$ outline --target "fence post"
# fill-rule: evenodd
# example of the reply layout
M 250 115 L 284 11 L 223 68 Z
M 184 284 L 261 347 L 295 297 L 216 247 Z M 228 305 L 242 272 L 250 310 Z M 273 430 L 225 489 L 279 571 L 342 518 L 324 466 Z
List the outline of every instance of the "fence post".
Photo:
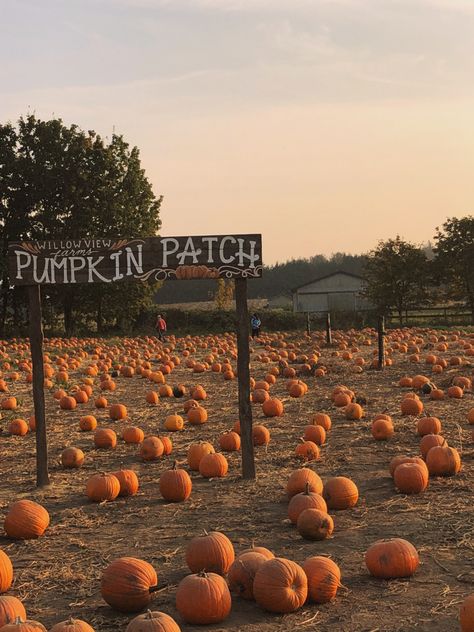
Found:
M 310 314 L 308 311 L 306 314 L 306 331 L 309 336 L 311 332 L 310 316 Z
M 384 347 L 385 329 L 385 319 L 383 315 L 379 316 L 378 325 L 378 369 L 383 371 L 385 364 L 385 351 Z
M 332 334 L 331 321 L 330 314 L 328 311 L 326 319 L 326 342 L 327 346 L 331 346 L 332 344 Z

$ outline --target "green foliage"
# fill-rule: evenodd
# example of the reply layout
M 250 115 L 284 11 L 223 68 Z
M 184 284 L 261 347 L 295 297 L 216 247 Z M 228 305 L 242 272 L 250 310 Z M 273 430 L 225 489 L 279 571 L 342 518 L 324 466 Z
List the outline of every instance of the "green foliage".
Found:
M 441 228 L 436 227 L 435 244 L 435 274 L 439 282 L 444 283 L 445 297 L 451 299 L 465 301 L 471 310 L 474 319 L 474 216 L 468 216 L 461 218 L 448 218 Z
M 397 311 L 401 322 L 403 312 L 427 299 L 428 273 L 428 262 L 424 252 L 421 248 L 402 240 L 398 235 L 395 239 L 391 239 L 385 242 L 379 242 L 378 247 L 369 253 L 364 270 L 364 275 L 367 281 L 365 294 L 380 313 L 385 314 L 393 308 Z
M 122 136 L 116 135 L 108 142 L 92 131 L 84 132 L 75 125 L 65 126 L 60 118 L 42 122 L 32 114 L 18 120 L 17 128 L 10 124 L 0 125 L 0 243 L 3 255 L 0 270 L 2 282 L 0 317 L 0 329 L 3 329 L 10 305 L 15 309 L 19 309 L 15 302 L 24 303 L 24 293 L 19 289 L 10 289 L 5 257 L 9 241 L 21 239 L 126 237 L 155 236 L 160 226 L 159 213 L 162 197 L 156 198 L 141 166 L 138 148 L 129 146 Z M 73 331 L 78 315 L 95 317 L 99 329 L 103 329 L 107 323 L 133 322 L 139 312 L 150 304 L 153 293 L 160 286 L 121 283 L 108 285 L 49 286 L 44 288 L 51 318 L 56 318 L 62 312 L 65 331 L 69 334 Z

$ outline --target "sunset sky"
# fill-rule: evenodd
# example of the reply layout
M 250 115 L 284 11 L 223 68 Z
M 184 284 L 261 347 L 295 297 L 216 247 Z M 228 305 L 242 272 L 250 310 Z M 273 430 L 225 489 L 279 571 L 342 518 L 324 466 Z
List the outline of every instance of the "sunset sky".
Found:
M 474 214 L 474 0 L 0 0 L 0 121 L 14 120 L 31 110 L 44 119 L 55 116 L 110 137 L 114 130 L 141 149 L 142 162 L 156 194 L 164 194 L 162 235 L 239 233 L 262 232 L 265 263 L 322 253 L 368 251 L 380 240 L 399 234 L 416 243 L 426 242 L 446 217 Z

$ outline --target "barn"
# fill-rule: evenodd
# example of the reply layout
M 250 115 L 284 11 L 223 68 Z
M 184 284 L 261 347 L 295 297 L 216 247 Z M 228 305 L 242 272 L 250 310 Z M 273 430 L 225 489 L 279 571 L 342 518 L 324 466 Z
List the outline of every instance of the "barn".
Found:
M 323 313 L 341 311 L 363 311 L 371 308 L 370 304 L 363 294 L 365 282 L 364 278 L 358 275 L 342 271 L 338 271 L 333 273 L 313 280 L 292 290 L 293 304 L 293 312 L 300 312 Z

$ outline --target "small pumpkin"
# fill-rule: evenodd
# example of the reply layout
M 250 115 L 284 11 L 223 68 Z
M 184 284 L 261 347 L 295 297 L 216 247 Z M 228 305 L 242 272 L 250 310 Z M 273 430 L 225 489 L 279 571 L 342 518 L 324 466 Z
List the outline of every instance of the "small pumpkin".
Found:
M 120 494 L 120 484 L 118 479 L 112 474 L 101 473 L 93 475 L 89 478 L 86 484 L 86 494 L 89 499 L 94 502 L 112 501 Z
M 394 481 L 395 485 L 400 492 L 407 494 L 413 494 L 420 493 L 426 489 L 428 485 L 428 472 L 426 466 L 422 466 L 417 463 L 403 463 L 396 468 L 394 474 Z
M 290 501 L 288 507 L 288 516 L 292 524 L 296 524 L 300 513 L 306 509 L 311 508 L 318 509 L 327 513 L 327 504 L 323 497 L 318 493 L 310 491 L 310 485 L 308 483 L 304 492 L 299 493 L 293 496 Z
M 162 441 L 159 437 L 153 436 L 147 436 L 143 441 L 139 449 L 139 454 L 140 458 L 144 461 L 153 461 L 159 459 L 164 453 L 164 446 Z
M 75 619 L 71 617 L 70 619 L 60 622 L 56 624 L 51 628 L 50 632 L 95 632 L 93 628 L 87 623 L 81 620 Z
M 114 430 L 107 428 L 97 428 L 94 433 L 94 443 L 98 448 L 105 449 L 114 449 L 117 444 L 117 436 Z
M 270 398 L 262 404 L 262 411 L 266 417 L 278 417 L 283 415 L 284 411 L 284 407 L 282 402 L 277 398 Z
M 160 492 L 164 499 L 170 502 L 183 502 L 191 495 L 192 487 L 192 481 L 188 473 L 183 469 L 178 469 L 175 461 L 173 468 L 162 473 L 159 480 L 159 486 Z
M 329 479 L 325 482 L 322 494 L 326 502 L 329 509 L 342 510 L 350 508 L 356 505 L 359 497 L 358 488 L 352 480 L 346 477 L 338 476 Z
M 240 435 L 233 431 L 228 431 L 220 436 L 219 440 L 219 444 L 222 450 L 227 451 L 236 451 L 240 450 L 241 442 Z
M 318 460 L 320 457 L 320 451 L 318 446 L 314 442 L 302 439 L 301 438 L 301 442 L 296 446 L 295 452 L 296 456 L 304 460 L 309 461 Z
M 304 491 L 307 489 L 307 485 L 309 485 L 309 490 L 316 493 L 321 494 L 323 490 L 323 482 L 317 473 L 307 467 L 303 467 L 292 472 L 288 480 L 286 487 L 287 494 L 290 499 L 295 495 Z
M 122 438 L 125 443 L 132 444 L 137 444 L 141 443 L 144 439 L 144 432 L 141 428 L 134 426 L 128 426 L 123 429 L 122 434 Z
M 61 457 L 61 462 L 64 467 L 69 469 L 81 467 L 84 461 L 85 457 L 84 453 L 81 449 L 73 447 L 68 447 L 63 450 Z
M 268 560 L 266 557 L 260 553 L 254 551 L 250 551 L 241 554 L 237 557 L 231 566 L 228 573 L 228 579 L 230 591 L 245 599 L 250 600 L 254 599 L 253 592 L 253 583 L 255 575 L 259 567 Z
M 313 540 L 322 540 L 328 538 L 332 533 L 334 529 L 334 522 L 330 515 L 325 512 L 315 508 L 309 508 L 303 510 L 298 517 L 296 525 L 299 533 L 304 539 Z
M 190 469 L 194 471 L 198 471 L 200 462 L 205 455 L 210 454 L 215 452 L 214 448 L 211 443 L 205 442 L 201 442 L 199 443 L 194 443 L 189 447 L 187 457 L 187 461 Z
M 47 632 L 46 628 L 39 622 L 33 620 L 23 619 L 18 615 L 14 621 L 5 625 L 1 628 L 3 632 Z
M 461 457 L 456 449 L 445 445 L 432 447 L 428 452 L 426 458 L 426 462 L 430 475 L 435 476 L 450 476 L 455 475 L 461 470 Z
M 417 429 L 418 435 L 423 436 L 430 434 L 440 434 L 442 428 L 440 420 L 436 417 L 423 417 L 418 420 L 417 425 Z
M 27 616 L 25 608 L 20 600 L 14 596 L 6 595 L 0 595 L 0 629 L 4 626 L 18 618 L 26 620 Z
M 9 590 L 13 581 L 13 566 L 11 561 L 8 555 L 4 551 L 0 549 L 0 593 L 3 593 Z
M 203 456 L 199 464 L 199 471 L 202 476 L 206 478 L 222 477 L 226 476 L 228 469 L 228 463 L 226 457 L 220 453 L 210 453 Z
M 167 614 L 159 611 L 151 611 L 149 610 L 145 613 L 137 616 L 129 622 L 125 632 L 181 632 L 180 628 L 173 618 Z
M 119 482 L 120 490 L 118 495 L 122 497 L 126 497 L 134 495 L 138 492 L 139 486 L 139 480 L 137 474 L 133 470 L 129 469 L 122 469 L 113 473 L 113 476 L 115 476 Z

